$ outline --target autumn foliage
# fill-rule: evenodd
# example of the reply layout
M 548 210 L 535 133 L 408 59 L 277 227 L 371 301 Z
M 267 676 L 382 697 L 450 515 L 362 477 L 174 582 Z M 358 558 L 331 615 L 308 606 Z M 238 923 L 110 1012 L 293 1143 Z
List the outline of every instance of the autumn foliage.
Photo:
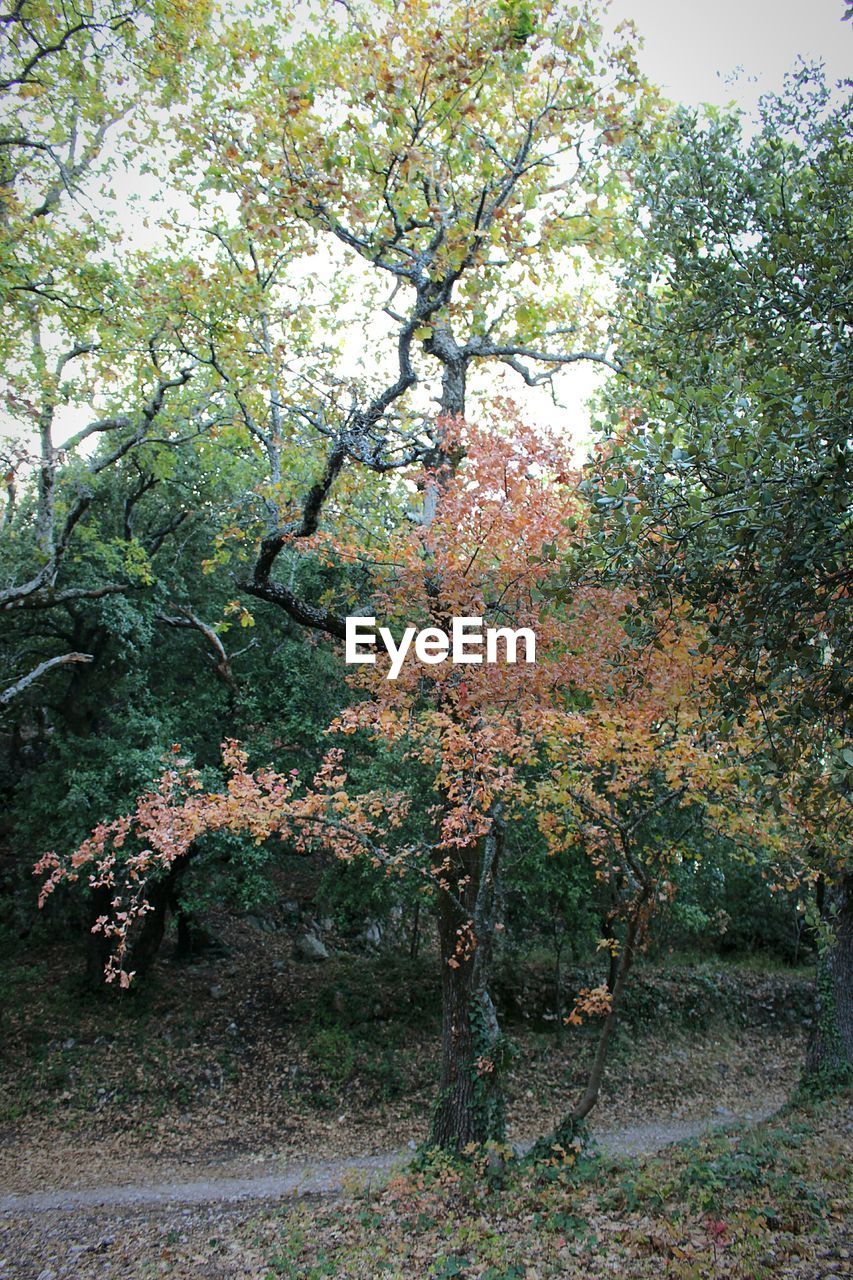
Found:
M 208 831 L 242 832 L 261 842 L 277 837 L 303 851 L 320 844 L 340 859 L 369 858 L 392 874 L 414 866 L 435 885 L 458 895 L 468 874 L 455 856 L 489 834 L 498 812 L 503 824 L 533 810 L 550 856 L 579 848 L 593 861 L 597 877 L 616 886 L 620 903 L 665 899 L 672 891 L 666 866 L 682 852 L 678 839 L 644 848 L 638 832 L 645 814 L 670 806 L 686 812 L 701 803 L 708 818 L 747 844 L 768 840 L 767 826 L 743 802 L 741 761 L 730 747 L 723 753 L 706 719 L 715 674 L 713 660 L 698 649 L 697 633 L 675 609 L 653 620 L 652 642 L 635 643 L 626 629 L 633 598 L 627 589 L 602 582 L 585 557 L 585 523 L 575 475 L 560 443 L 525 426 L 510 405 L 502 405 L 499 420 L 482 426 L 444 423 L 445 449 L 459 457 L 459 466 L 410 484 L 405 501 L 421 505 L 430 483 L 441 483 L 441 500 L 428 523 L 412 509 L 383 537 L 375 531 L 369 546 L 351 540 L 345 529 L 315 535 L 307 549 L 323 563 L 368 567 L 372 576 L 370 611 L 389 625 L 447 625 L 452 616 L 478 616 L 500 625 L 533 628 L 538 639 L 536 664 L 405 664 L 397 680 L 386 680 L 387 657 L 352 670 L 355 699 L 329 727 L 330 736 L 355 736 L 416 762 L 430 777 L 429 825 L 416 842 L 389 849 L 388 837 L 404 822 L 409 798 L 389 791 L 358 792 L 348 780 L 343 747 L 332 746 L 310 785 L 267 768 L 250 769 L 247 753 L 231 741 L 222 748 L 227 781 L 222 791 L 207 791 L 178 749 L 157 784 L 140 798 L 133 813 L 100 825 L 68 859 L 47 853 L 35 869 L 46 876 L 41 902 L 61 883 L 80 879 L 115 890 L 111 913 L 94 926 L 116 940 L 107 977 L 129 983 L 124 963 L 131 925 L 147 911 L 146 888 Z M 472 924 L 459 932 L 460 955 L 478 945 Z M 555 541 L 563 553 L 562 577 L 555 587 Z M 565 578 L 566 549 L 575 566 L 571 582 Z

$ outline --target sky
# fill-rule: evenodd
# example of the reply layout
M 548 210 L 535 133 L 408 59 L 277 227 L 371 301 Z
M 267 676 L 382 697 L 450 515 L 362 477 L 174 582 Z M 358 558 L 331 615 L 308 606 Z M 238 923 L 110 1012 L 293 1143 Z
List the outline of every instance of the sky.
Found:
M 753 109 L 760 94 L 781 89 L 785 72 L 791 68 L 798 54 L 824 61 L 830 81 L 853 76 L 853 23 L 841 21 L 845 10 L 843 0 L 611 0 L 611 23 L 631 17 L 646 42 L 639 58 L 646 75 L 675 100 L 694 105 L 705 102 L 721 105 L 734 100 L 747 111 Z M 743 70 L 736 84 L 727 80 L 738 68 Z

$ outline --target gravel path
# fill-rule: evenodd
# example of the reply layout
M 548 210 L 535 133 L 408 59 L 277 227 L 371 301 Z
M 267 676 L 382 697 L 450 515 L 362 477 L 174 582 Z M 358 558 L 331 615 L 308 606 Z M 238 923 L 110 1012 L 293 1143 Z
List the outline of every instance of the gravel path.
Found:
M 268 1201 L 295 1196 L 336 1194 L 346 1188 L 368 1185 L 374 1177 L 404 1166 L 410 1157 L 409 1150 L 392 1154 L 294 1164 L 281 1173 L 256 1177 L 209 1179 L 187 1182 L 172 1181 L 151 1185 L 110 1185 L 92 1188 L 50 1190 L 0 1196 L 0 1214 L 36 1213 L 104 1207 L 163 1205 L 235 1204 L 248 1201 Z M 696 1135 L 707 1129 L 735 1122 L 750 1124 L 765 1118 L 776 1108 L 768 1107 L 737 1116 L 719 1107 L 713 1116 L 704 1119 L 646 1123 L 598 1133 L 594 1136 L 602 1150 L 615 1155 L 653 1153 L 671 1144 Z
M 51 1190 L 0 1197 L 0 1213 L 32 1212 L 97 1207 L 222 1203 L 226 1204 L 255 1200 L 272 1200 L 292 1196 L 334 1194 L 351 1185 L 365 1186 L 374 1175 L 389 1172 L 395 1165 L 403 1165 L 409 1152 L 389 1155 L 295 1164 L 282 1173 L 258 1177 L 209 1179 L 187 1182 L 172 1181 L 153 1185 L 104 1186 L 92 1188 Z
M 704 1119 L 661 1121 L 624 1127 L 620 1129 L 599 1132 L 594 1135 L 600 1147 L 605 1151 L 614 1155 L 652 1154 L 672 1144 L 697 1135 L 708 1130 L 736 1123 L 748 1126 L 769 1118 L 778 1108 L 777 1104 L 757 1107 L 748 1112 L 736 1114 L 725 1108 L 717 1108 L 712 1116 Z

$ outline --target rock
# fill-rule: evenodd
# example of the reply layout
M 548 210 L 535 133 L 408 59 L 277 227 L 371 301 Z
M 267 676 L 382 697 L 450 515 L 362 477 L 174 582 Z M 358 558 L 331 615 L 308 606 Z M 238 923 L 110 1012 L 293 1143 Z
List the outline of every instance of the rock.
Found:
M 363 936 L 364 942 L 371 947 L 380 947 L 382 940 L 382 931 L 377 922 L 371 920 L 367 925 L 364 931 Z
M 294 923 L 299 920 L 300 912 L 300 905 L 298 901 L 294 900 L 285 900 L 280 904 L 279 909 L 281 917 L 286 921 L 290 923 Z
M 312 933 L 306 933 L 297 939 L 294 945 L 294 957 L 305 962 L 322 962 L 329 958 L 328 950 L 320 938 Z
M 218 985 L 212 985 L 209 989 L 209 993 L 212 998 L 217 1000 L 222 998 L 224 994 L 224 991 L 222 987 Z
M 244 917 L 247 924 L 259 931 L 263 932 L 270 933 L 275 931 L 275 926 L 273 922 L 268 919 L 259 916 L 255 914 L 248 914 Z

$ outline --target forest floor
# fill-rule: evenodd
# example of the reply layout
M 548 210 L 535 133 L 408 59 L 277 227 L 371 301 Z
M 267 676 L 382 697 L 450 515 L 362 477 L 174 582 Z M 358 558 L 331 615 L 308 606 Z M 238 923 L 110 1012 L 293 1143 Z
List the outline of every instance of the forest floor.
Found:
M 334 1276 L 475 1277 L 497 1280 L 565 1275 L 780 1276 L 817 1280 L 853 1274 L 851 1242 L 843 1234 L 846 1172 L 852 1156 L 850 1106 L 840 1100 L 759 1123 L 782 1105 L 798 1083 L 811 981 L 807 972 L 761 972 L 715 965 L 646 967 L 638 976 L 591 1129 L 600 1153 L 541 1173 L 514 1171 L 500 1190 L 490 1176 L 446 1170 L 427 1179 L 402 1168 L 425 1136 L 435 1085 L 434 965 L 381 955 L 295 967 L 284 941 L 241 924 L 233 927 L 227 955 L 186 968 L 165 957 L 155 976 L 129 1000 L 93 999 L 62 974 L 64 954 L 21 960 L 10 973 L 0 1061 L 0 1280 L 170 1276 L 217 1280 Z M 508 1071 L 509 1140 L 519 1147 L 549 1130 L 581 1083 L 592 1040 L 585 1030 L 555 1036 L 546 974 L 534 964 L 502 994 L 516 1054 Z M 339 1192 L 331 1202 L 307 1193 Z
M 424 1174 L 384 1168 L 386 1161 L 335 1161 L 320 1166 L 320 1185 L 300 1169 L 301 1197 L 282 1174 L 267 1179 L 262 1198 L 234 1197 L 234 1184 L 211 1180 L 188 1194 L 184 1186 L 157 1187 L 155 1200 L 127 1187 L 125 1202 L 79 1203 L 86 1193 L 67 1191 L 49 1208 L 18 1207 L 0 1214 L 0 1275 L 5 1280 L 143 1280 L 164 1275 L 182 1280 L 318 1280 L 322 1277 L 415 1279 L 544 1280 L 589 1277 L 760 1280 L 840 1280 L 853 1274 L 850 1170 L 853 1165 L 853 1104 L 838 1097 L 823 1104 L 792 1108 L 753 1126 L 735 1122 L 652 1155 L 636 1154 L 637 1129 L 632 1133 L 633 1156 L 609 1156 L 609 1134 L 595 1159 L 572 1153 L 538 1169 L 511 1169 L 499 1180 L 485 1163 L 462 1173 L 448 1166 Z M 315 1191 L 341 1191 L 336 1196 L 304 1194 L 309 1184 Z M 653 1140 L 671 1136 L 662 1123 Z
M 192 1124 L 178 1117 L 173 1124 L 187 1134 L 178 1137 L 168 1122 L 156 1126 L 111 1124 L 112 1116 L 101 1114 L 99 1124 L 67 1128 L 47 1119 L 24 1121 L 6 1131 L 0 1156 L 0 1211 L 93 1203 L 136 1203 L 180 1199 L 192 1201 L 263 1198 L 292 1191 L 326 1192 L 369 1180 L 373 1173 L 405 1164 L 426 1134 L 429 1110 L 377 1114 L 378 1129 L 366 1135 L 363 1117 L 348 1125 L 345 1112 L 331 1124 L 322 1114 L 306 1125 L 298 1144 L 289 1136 L 277 1147 L 240 1143 L 236 1124 L 225 1139 L 214 1104 L 194 1110 Z M 651 1033 L 635 1044 L 631 1060 L 622 1067 L 590 1121 L 590 1132 L 602 1149 L 613 1154 L 649 1153 L 710 1128 L 764 1119 L 780 1108 L 796 1084 L 803 1053 L 802 1037 L 781 1029 L 752 1028 L 739 1031 L 736 1037 L 723 1031 L 662 1038 Z M 539 1118 L 546 1109 L 532 1089 L 515 1098 L 507 1138 L 522 1151 L 560 1117 L 556 1098 L 546 1120 Z M 559 1050 L 547 1065 L 549 1092 L 556 1093 L 560 1074 L 570 1069 Z M 512 1072 L 509 1085 L 518 1083 L 517 1073 Z

